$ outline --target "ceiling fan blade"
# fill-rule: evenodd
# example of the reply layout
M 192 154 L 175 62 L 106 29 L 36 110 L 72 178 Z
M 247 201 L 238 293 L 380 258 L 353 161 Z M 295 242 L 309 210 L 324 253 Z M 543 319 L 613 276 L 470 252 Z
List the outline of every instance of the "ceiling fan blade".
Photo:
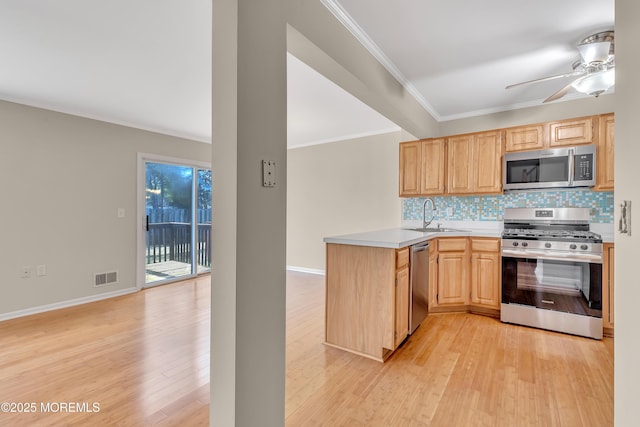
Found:
M 561 89 L 547 98 L 542 102 L 545 103 L 550 102 L 561 98 L 568 93 L 568 91 L 571 89 L 573 81 Z
M 609 57 L 611 43 L 607 41 L 603 42 L 597 42 L 582 44 L 577 46 L 584 63 L 589 64 L 593 62 L 606 62 Z
M 552 80 L 555 79 L 579 75 L 584 74 L 585 70 L 576 70 L 571 72 L 542 78 L 532 80 L 518 83 L 509 85 L 504 88 L 509 89 L 517 86 L 534 83 Z

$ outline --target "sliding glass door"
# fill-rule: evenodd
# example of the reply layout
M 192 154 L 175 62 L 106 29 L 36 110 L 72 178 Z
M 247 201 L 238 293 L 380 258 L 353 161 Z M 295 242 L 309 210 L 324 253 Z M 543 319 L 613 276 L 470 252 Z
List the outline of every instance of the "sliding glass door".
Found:
M 212 213 L 211 204 L 212 196 L 211 192 L 212 174 L 210 169 L 197 169 L 197 189 L 196 193 L 197 201 L 197 233 L 196 244 L 197 248 L 196 255 L 196 270 L 198 274 L 210 272 L 211 262 L 211 217 Z
M 143 162 L 144 172 L 144 218 L 143 222 L 144 242 L 144 287 L 152 286 L 186 278 L 210 271 L 211 247 L 211 170 L 197 167 L 146 160 Z

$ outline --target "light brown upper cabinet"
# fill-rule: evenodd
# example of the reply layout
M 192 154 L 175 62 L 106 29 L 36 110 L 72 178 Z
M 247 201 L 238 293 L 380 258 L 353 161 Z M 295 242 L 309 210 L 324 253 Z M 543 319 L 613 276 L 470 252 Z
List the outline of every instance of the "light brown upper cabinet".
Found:
M 595 190 L 613 191 L 614 114 L 597 115 L 482 132 L 400 143 L 399 197 L 411 197 L 431 195 L 462 194 L 494 194 L 502 192 L 502 156 L 504 152 L 524 151 L 590 144 L 597 144 L 597 172 Z
M 503 143 L 502 131 L 494 131 L 400 143 L 399 193 L 401 197 L 412 197 L 426 195 L 500 193 L 502 189 L 501 179 Z
M 536 125 L 531 125 L 515 127 L 506 129 L 505 134 L 505 152 L 541 149 L 548 145 L 547 133 L 544 124 L 538 124 Z
M 502 131 L 492 131 L 451 137 L 447 139 L 448 171 L 448 185 L 447 189 L 449 194 L 471 194 L 500 193 L 502 189 L 502 135 Z
M 573 146 L 594 143 L 594 127 L 597 117 L 585 117 L 583 118 L 552 122 L 548 124 L 549 130 L 549 147 L 553 148 L 563 146 Z
M 411 197 L 421 195 L 440 195 L 445 193 L 445 142 L 444 138 L 424 140 L 400 143 L 400 158 L 399 191 L 400 197 Z
M 596 186 L 592 189 L 600 191 L 614 191 L 614 113 L 603 115 L 599 117 L 599 135 L 596 150 L 597 165 L 596 176 Z
M 399 160 L 400 162 L 399 187 L 399 192 L 401 197 L 415 196 L 421 194 L 420 183 L 421 179 L 420 174 L 421 152 L 421 141 L 404 142 L 400 144 Z
M 475 185 L 473 193 L 500 193 L 502 190 L 502 179 L 503 131 L 493 131 L 476 134 L 474 142 L 475 170 L 475 177 L 474 181 Z
M 446 163 L 445 159 L 446 153 L 445 138 L 438 138 L 436 139 L 424 140 L 421 145 L 422 149 L 421 168 L 421 193 L 428 195 L 439 195 L 445 193 L 445 167 Z
M 534 150 L 567 146 L 571 146 L 595 143 L 597 138 L 597 116 L 591 116 L 566 120 L 528 125 L 509 128 L 505 130 L 505 152 Z
M 473 165 L 474 160 L 473 155 L 474 136 L 470 134 L 451 137 L 447 138 L 448 170 L 448 192 L 452 194 L 471 193 L 474 187 L 473 177 L 475 169 Z

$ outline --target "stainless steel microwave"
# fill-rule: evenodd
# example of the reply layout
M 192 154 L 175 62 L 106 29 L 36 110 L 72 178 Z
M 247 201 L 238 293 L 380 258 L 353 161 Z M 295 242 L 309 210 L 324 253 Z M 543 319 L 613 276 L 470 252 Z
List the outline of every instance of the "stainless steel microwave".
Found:
M 584 145 L 586 146 L 567 147 L 523 152 L 505 153 L 504 158 L 504 190 L 579 187 L 587 187 L 595 185 L 596 163 L 596 154 L 595 145 Z

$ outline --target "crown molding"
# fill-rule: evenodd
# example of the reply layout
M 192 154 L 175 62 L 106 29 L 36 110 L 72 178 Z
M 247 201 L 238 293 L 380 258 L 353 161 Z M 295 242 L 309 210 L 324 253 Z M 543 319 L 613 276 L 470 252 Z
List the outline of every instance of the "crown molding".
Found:
M 357 23 L 351 17 L 345 9 L 334 0 L 321 0 L 321 3 L 334 15 L 369 52 L 405 89 L 409 93 L 413 96 L 416 101 L 432 115 L 437 121 L 441 121 L 441 117 L 409 80 L 404 75 Z

